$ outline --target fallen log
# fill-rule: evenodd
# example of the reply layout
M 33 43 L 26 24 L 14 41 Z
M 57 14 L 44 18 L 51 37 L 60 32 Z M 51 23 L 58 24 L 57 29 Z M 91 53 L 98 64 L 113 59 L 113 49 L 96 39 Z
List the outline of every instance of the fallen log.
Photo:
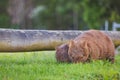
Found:
M 75 30 L 77 31 L 70 30 L 62 31 L 64 30 L 59 31 L 47 30 L 23 30 L 7 29 L 0 29 L 0 52 L 17 52 L 28 51 L 32 51 L 49 50 L 54 50 L 56 46 L 57 46 L 64 43 L 69 41 L 69 40 L 73 39 L 77 36 L 84 32 L 85 31 L 81 31 Z M 120 45 L 120 32 L 116 31 L 112 32 L 114 31 L 102 31 L 104 32 L 109 36 L 111 37 L 116 47 Z

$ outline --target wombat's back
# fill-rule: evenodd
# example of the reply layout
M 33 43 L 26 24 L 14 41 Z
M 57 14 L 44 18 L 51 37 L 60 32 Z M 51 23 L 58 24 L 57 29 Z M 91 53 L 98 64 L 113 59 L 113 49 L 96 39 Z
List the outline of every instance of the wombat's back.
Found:
M 97 50 L 98 48 L 99 52 L 99 59 L 106 59 L 113 60 L 115 53 L 115 48 L 113 43 L 110 37 L 108 36 L 104 33 L 100 31 L 96 30 L 89 30 L 91 31 L 87 31 L 85 34 L 87 39 L 88 38 L 87 35 L 91 35 L 93 36 L 89 37 L 89 40 L 92 40 L 90 41 L 92 45 L 93 43 L 96 47 Z M 92 48 L 92 46 L 90 47 L 94 50 L 92 50 L 95 55 L 96 50 L 95 52 L 94 47 L 94 45 Z

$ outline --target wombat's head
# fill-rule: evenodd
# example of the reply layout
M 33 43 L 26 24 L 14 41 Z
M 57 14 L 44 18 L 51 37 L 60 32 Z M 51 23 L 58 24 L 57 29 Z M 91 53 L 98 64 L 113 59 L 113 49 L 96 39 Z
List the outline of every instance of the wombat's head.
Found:
M 56 58 L 58 62 L 70 62 L 70 60 L 68 54 L 68 48 L 69 50 L 68 44 L 63 44 L 59 46 L 56 48 Z
M 71 61 L 72 62 L 77 63 L 81 62 L 85 62 L 87 60 L 88 56 L 88 49 L 87 51 L 88 48 L 86 42 L 82 41 L 81 42 L 77 42 L 77 43 L 72 40 L 71 40 L 69 44 L 69 47 L 68 54 Z

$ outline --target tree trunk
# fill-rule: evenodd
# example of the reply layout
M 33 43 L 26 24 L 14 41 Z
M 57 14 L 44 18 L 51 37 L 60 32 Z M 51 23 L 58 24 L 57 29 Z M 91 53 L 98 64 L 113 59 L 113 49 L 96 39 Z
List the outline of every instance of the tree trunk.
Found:
M 33 51 L 48 50 L 54 50 L 57 46 L 70 40 L 75 38 L 77 36 L 84 32 L 85 31 L 56 31 L 48 30 L 50 31 L 46 30 L 21 30 L 5 29 L 1 29 L 0 32 L 0 52 L 14 52 L 29 51 Z M 104 32 L 111 37 L 115 45 L 115 46 L 119 46 L 120 44 L 120 32 L 116 32 L 108 31 L 109 32 Z
M 9 2 L 8 6 L 9 4 L 8 8 L 8 12 L 11 18 L 11 22 L 14 26 L 14 24 L 20 26 L 20 28 L 25 29 L 31 28 L 32 26 L 32 19 L 30 17 L 31 12 L 33 8 L 33 1 L 31 0 L 9 0 Z

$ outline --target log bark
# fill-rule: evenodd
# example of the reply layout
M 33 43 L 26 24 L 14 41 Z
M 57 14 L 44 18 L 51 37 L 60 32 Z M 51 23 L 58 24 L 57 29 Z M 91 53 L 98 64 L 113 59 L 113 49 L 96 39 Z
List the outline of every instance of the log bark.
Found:
M 6 29 L 0 29 L 0 52 L 17 52 L 28 51 L 32 51 L 49 50 L 53 50 L 59 45 L 69 41 L 69 40 L 73 39 L 85 31 L 76 31 L 78 30 L 72 31 L 73 30 L 61 31 L 45 30 L 22 30 Z M 115 46 L 119 46 L 120 44 L 120 32 L 116 31 L 115 32 L 111 31 L 104 31 L 107 35 L 111 37 L 115 45 Z

